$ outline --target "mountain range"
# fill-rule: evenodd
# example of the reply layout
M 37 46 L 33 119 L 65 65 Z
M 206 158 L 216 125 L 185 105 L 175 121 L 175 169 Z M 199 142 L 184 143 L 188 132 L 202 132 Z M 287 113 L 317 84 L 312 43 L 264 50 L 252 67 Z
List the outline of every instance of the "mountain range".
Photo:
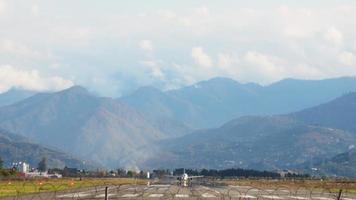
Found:
M 219 127 L 228 121 L 241 116 L 252 115 L 259 115 L 282 114 L 301 110 L 310 107 L 325 103 L 346 93 L 356 91 L 356 77 L 344 77 L 342 78 L 320 80 L 306 80 L 286 79 L 270 85 L 264 86 L 252 83 L 243 84 L 227 78 L 216 78 L 179 89 L 163 92 L 151 87 L 147 87 L 141 88 L 132 94 L 121 98 L 121 101 L 143 112 L 148 118 L 159 119 L 164 119 L 176 122 L 179 126 L 183 125 L 189 130 Z
M 147 165 L 154 167 L 161 166 L 168 168 L 179 165 L 179 166 L 189 168 L 216 168 L 237 167 L 259 169 L 305 169 L 318 168 L 326 174 L 334 174 L 344 176 L 346 173 L 349 177 L 351 173 L 341 170 L 336 170 L 341 165 L 340 169 L 346 169 L 354 167 L 354 162 L 345 162 L 341 163 L 336 161 L 340 157 L 345 158 L 345 152 L 355 147 L 356 143 L 356 133 L 354 127 L 355 123 L 354 113 L 356 113 L 356 93 L 349 93 L 330 102 L 294 113 L 282 115 L 256 116 L 248 116 L 235 119 L 218 128 L 204 130 L 200 130 L 180 138 L 167 140 L 161 142 L 161 148 L 157 153 L 157 157 L 148 160 Z M 355 157 L 354 152 L 351 157 Z
M 39 93 L 6 106 L 0 107 L 0 127 L 4 129 L 28 138 L 37 143 L 66 152 L 86 160 L 93 160 L 101 165 L 111 168 L 124 167 L 156 168 L 165 167 L 222 168 L 231 167 L 242 167 L 258 169 L 310 168 L 332 160 L 334 156 L 347 152 L 351 146 L 356 144 L 354 116 L 356 111 L 356 78 L 351 77 L 322 80 L 302 80 L 288 79 L 266 86 L 251 83 L 243 84 L 227 78 L 215 78 L 176 90 L 162 91 L 152 87 L 143 87 L 129 95 L 117 99 L 95 96 L 82 87 L 76 86 L 56 93 Z

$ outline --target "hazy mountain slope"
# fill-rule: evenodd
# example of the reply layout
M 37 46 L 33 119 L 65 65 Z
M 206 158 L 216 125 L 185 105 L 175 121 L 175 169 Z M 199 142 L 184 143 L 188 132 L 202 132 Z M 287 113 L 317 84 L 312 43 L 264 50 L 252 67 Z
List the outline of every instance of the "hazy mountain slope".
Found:
M 210 80 L 201 82 L 194 85 L 177 90 L 168 91 L 167 94 L 177 99 L 179 99 L 185 102 L 189 102 L 197 111 L 194 115 L 185 115 L 180 118 L 178 118 L 193 127 L 197 128 L 204 127 L 216 127 L 227 121 L 250 112 L 252 106 L 258 98 L 258 91 L 260 86 L 252 84 L 241 84 L 233 80 L 225 78 L 215 78 Z
M 324 103 L 351 91 L 356 91 L 356 77 L 344 77 L 342 78 L 319 80 L 302 80 L 288 79 L 263 87 L 256 84 L 242 84 L 230 79 L 224 78 L 215 78 L 207 81 L 203 81 L 191 86 L 165 92 L 161 92 L 156 89 L 148 87 L 142 88 L 132 94 L 132 95 L 121 98 L 124 102 L 147 114 L 149 119 L 167 119 L 175 124 L 182 124 L 194 129 L 217 127 L 228 121 L 241 116 L 250 115 L 256 115 L 277 114 L 293 112 Z
M 28 162 L 33 167 L 37 167 L 38 162 L 45 156 L 48 160 L 48 167 L 56 167 L 63 168 L 64 166 L 81 168 L 83 166 L 82 161 L 62 152 L 48 148 L 32 142 L 28 139 L 24 137 L 10 133 L 0 128 L 0 156 L 4 161 L 4 165 L 10 165 L 10 163 L 22 161 Z M 91 167 L 93 166 L 86 161 L 86 167 Z
M 155 119 L 168 119 L 171 121 L 176 121 L 176 124 L 182 124 L 185 126 L 193 129 L 205 127 L 215 127 L 237 116 L 247 113 L 256 96 L 255 90 L 259 88 L 260 86 L 252 84 L 240 84 L 230 79 L 224 78 L 216 78 L 208 81 L 204 81 L 191 86 L 172 91 L 162 92 L 156 89 L 146 87 L 140 89 L 132 94 L 132 95 L 121 98 L 122 101 L 146 113 L 151 117 Z
M 17 89 L 11 89 L 8 91 L 0 94 L 0 107 L 3 106 L 9 105 L 20 101 L 36 94 L 36 92 L 32 91 Z
M 295 118 L 306 123 L 335 128 L 343 129 L 351 131 L 356 132 L 356 93 L 349 93 L 330 102 L 311 108 L 298 112 L 291 114 Z
M 322 175 L 326 174 L 330 175 L 339 176 L 352 177 L 356 177 L 356 149 L 352 149 L 348 151 L 337 155 L 332 158 L 325 161 L 315 166 L 317 169 L 318 167 L 318 173 Z
M 199 117 L 195 115 L 200 111 L 194 110 L 197 108 L 188 102 L 169 96 L 171 95 L 166 94 L 155 88 L 151 87 L 142 87 L 129 96 L 121 98 L 120 101 L 124 102 L 139 110 L 143 112 L 147 119 L 159 129 L 173 136 L 180 136 L 185 134 L 191 131 L 189 124 L 185 124 L 185 120 L 176 120 L 179 119 L 183 119 L 186 115 L 193 116 L 197 118 Z
M 178 139 L 169 140 L 162 143 L 162 154 L 157 156 L 158 159 L 153 159 L 148 162 L 148 166 L 163 167 L 170 167 L 177 166 L 181 167 L 208 168 L 245 167 L 259 169 L 293 168 L 314 158 L 323 158 L 343 152 L 352 144 L 356 143 L 356 135 L 341 130 L 331 129 L 303 124 L 287 117 L 279 116 L 273 116 L 269 117 L 243 117 L 232 121 L 217 129 L 203 130 L 183 137 Z
M 263 100 L 260 104 L 261 106 L 265 101 L 267 105 L 263 110 L 268 113 L 287 113 L 301 110 L 309 107 L 316 106 L 320 104 L 328 102 L 340 96 L 350 92 L 356 92 L 356 77 L 342 77 L 340 78 L 327 79 L 319 80 L 308 80 L 286 79 L 270 85 L 264 88 L 262 92 Z
M 323 164 L 320 168 L 329 174 L 349 174 L 345 170 L 353 166 L 353 164 L 349 165 L 339 164 L 334 159 L 329 160 L 334 156 L 345 152 L 356 144 L 355 119 L 356 103 L 356 93 L 350 93 L 325 104 L 307 109 L 303 111 L 284 115 L 276 115 L 261 117 L 241 117 L 231 121 L 219 128 L 198 131 L 192 134 L 176 139 L 169 140 L 161 143 L 161 154 L 157 156 L 160 159 L 151 159 L 147 164 L 151 166 L 169 167 L 177 165 L 183 167 L 212 168 L 237 167 L 246 167 L 259 169 L 290 168 L 317 167 Z M 336 170 L 338 166 L 340 170 Z
M 63 91 L 51 94 L 39 94 L 11 106 L 0 108 L 0 126 L 6 129 L 29 137 L 41 143 L 56 147 L 88 159 L 92 159 L 104 165 L 117 167 L 128 163 L 120 163 L 120 158 L 139 147 L 148 144 L 157 139 L 166 137 L 163 133 L 154 128 L 140 113 L 116 100 L 108 98 L 99 98 L 88 93 L 84 88 L 76 86 Z M 134 162 L 135 158 L 131 160 Z

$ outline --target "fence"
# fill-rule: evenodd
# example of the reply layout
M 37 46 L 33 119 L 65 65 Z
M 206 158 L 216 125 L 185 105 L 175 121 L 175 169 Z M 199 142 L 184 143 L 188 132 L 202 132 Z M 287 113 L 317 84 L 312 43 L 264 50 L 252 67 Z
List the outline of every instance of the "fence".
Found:
M 106 181 L 98 182 L 88 182 L 84 181 L 70 182 L 66 183 L 28 182 L 13 184 L 6 184 L 0 185 L 0 195 L 1 199 L 10 200 L 29 200 L 68 199 L 185 199 L 219 199 L 223 200 L 228 199 L 296 199 L 304 200 L 303 199 L 333 200 L 337 199 L 352 200 L 356 200 L 355 190 L 351 188 L 340 191 L 340 188 L 323 189 L 319 188 L 294 187 L 282 186 L 265 188 L 246 186 L 236 186 L 217 184 L 194 184 L 188 187 L 183 187 L 173 184 L 156 183 L 151 185 L 139 184 L 122 184 L 115 182 Z

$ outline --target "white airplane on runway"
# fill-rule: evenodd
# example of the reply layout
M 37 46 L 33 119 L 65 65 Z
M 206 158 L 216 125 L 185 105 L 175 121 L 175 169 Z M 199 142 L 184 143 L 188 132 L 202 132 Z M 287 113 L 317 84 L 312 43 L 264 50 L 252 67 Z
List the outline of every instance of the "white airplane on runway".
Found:
M 189 182 L 193 180 L 193 179 L 205 177 L 203 176 L 189 176 L 185 171 L 185 169 L 182 170 L 184 170 L 182 175 L 178 176 L 167 176 L 171 178 L 175 178 L 180 181 L 179 182 L 180 185 L 185 187 L 189 185 Z

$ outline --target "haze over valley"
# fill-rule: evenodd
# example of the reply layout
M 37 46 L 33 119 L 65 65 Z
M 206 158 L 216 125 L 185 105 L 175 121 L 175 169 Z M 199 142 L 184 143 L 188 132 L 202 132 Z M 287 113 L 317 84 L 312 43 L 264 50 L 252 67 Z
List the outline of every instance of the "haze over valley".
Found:
M 308 171 L 315 166 L 319 166 L 323 161 L 332 160 L 334 156 L 352 151 L 356 141 L 356 128 L 354 123 L 356 108 L 356 78 L 350 77 L 314 81 L 287 79 L 264 87 L 253 83 L 241 84 L 231 79 L 223 78 L 215 78 L 176 90 L 162 92 L 152 87 L 143 87 L 129 95 L 117 98 L 100 97 L 79 86 L 52 93 L 37 93 L 32 96 L 14 99 L 12 104 L 0 108 L 0 127 L 13 133 L 19 134 L 37 143 L 64 151 L 62 163 L 56 165 L 70 164 L 69 158 L 74 157 L 90 161 L 98 166 L 110 168 L 124 167 L 131 168 L 172 168 L 179 166 L 189 168 L 216 168 L 237 167 L 263 170 L 296 169 Z M 13 147 L 11 155 L 7 160 L 16 160 Z M 52 155 L 48 153 L 40 151 L 41 156 Z M 325 169 L 324 173 L 332 173 Z
M 222 0 L 188 0 L 170 1 L 160 0 L 144 1 L 140 0 L 120 1 L 115 0 L 93 1 L 0 0 L 0 173 L 15 174 L 20 162 L 26 169 L 47 162 L 50 169 L 69 169 L 83 176 L 85 168 L 96 175 L 102 170 L 113 176 L 127 170 L 138 172 L 147 170 L 184 168 L 182 177 L 189 178 L 184 169 L 199 174 L 201 169 L 220 170 L 221 174 L 233 167 L 232 175 L 241 168 L 252 174 L 257 170 L 271 172 L 272 176 L 289 172 L 296 176 L 304 176 L 356 177 L 356 1 L 348 0 L 281 1 L 269 0 L 262 1 Z

